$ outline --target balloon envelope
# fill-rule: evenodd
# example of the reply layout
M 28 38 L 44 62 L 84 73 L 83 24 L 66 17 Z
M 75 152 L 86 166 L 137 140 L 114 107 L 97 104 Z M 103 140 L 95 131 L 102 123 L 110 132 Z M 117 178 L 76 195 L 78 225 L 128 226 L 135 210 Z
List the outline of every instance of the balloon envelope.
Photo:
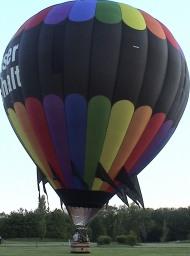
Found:
M 76 225 L 87 225 L 105 203 L 116 193 L 121 193 L 121 189 L 125 187 L 139 195 L 138 189 L 133 181 L 138 174 L 158 153 L 165 145 L 175 130 L 187 103 L 189 91 L 189 77 L 185 58 L 177 42 L 166 27 L 148 14 L 125 4 L 106 1 L 85 0 L 68 2 L 49 7 L 29 19 L 15 34 L 6 48 L 2 63 L 1 82 L 1 92 L 6 113 L 13 128 L 20 141 L 38 168 L 38 172 L 42 174 L 55 190 L 67 208 L 71 217 Z

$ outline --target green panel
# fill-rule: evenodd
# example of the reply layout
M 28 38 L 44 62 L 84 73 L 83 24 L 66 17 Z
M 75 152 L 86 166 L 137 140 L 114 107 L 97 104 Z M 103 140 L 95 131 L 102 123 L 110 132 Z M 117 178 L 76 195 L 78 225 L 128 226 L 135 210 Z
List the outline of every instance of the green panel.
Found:
M 116 102 L 112 108 L 108 125 L 105 139 L 100 159 L 100 162 L 106 172 L 108 173 L 117 154 L 122 143 L 130 123 L 132 117 L 134 112 L 134 106 L 130 101 L 126 100 L 122 100 L 117 102 Z M 93 186 L 93 190 L 99 190 L 103 182 L 99 179 L 95 179 Z
M 101 22 L 109 24 L 115 24 L 120 22 L 122 18 L 121 14 L 121 10 L 119 4 L 115 2 L 108 2 L 105 1 L 101 2 L 97 2 L 96 12 L 95 17 Z M 106 34 L 106 31 L 105 32 Z
M 116 102 L 112 108 L 108 126 L 105 140 L 100 160 L 100 162 L 106 171 L 107 172 L 108 172 L 115 158 L 122 143 L 130 123 L 132 116 L 134 112 L 134 106 L 130 101 L 126 100 L 122 100 L 118 102 Z
M 106 97 L 102 96 L 96 96 L 90 100 L 88 107 L 87 128 L 86 143 L 85 166 L 85 170 L 84 179 L 85 181 L 89 186 L 90 189 L 92 187 L 98 163 L 99 162 L 106 133 L 111 109 L 111 103 Z

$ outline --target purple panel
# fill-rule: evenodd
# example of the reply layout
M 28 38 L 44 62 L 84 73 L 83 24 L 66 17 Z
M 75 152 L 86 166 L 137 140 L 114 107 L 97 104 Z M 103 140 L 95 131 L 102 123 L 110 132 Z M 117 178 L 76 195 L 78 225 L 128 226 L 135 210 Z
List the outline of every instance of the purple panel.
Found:
M 171 128 L 163 139 L 155 150 L 153 153 L 152 151 L 152 153 L 144 164 L 143 169 L 148 165 L 150 161 L 152 161 L 156 156 L 163 148 L 167 143 L 173 134 L 176 128 Z M 142 170 L 142 169 L 140 170 L 135 174 L 138 175 Z
M 43 101 L 43 104 L 46 117 L 49 129 L 53 143 L 58 160 L 68 188 L 73 188 L 74 186 L 72 172 L 68 143 L 66 126 L 65 119 L 65 111 L 63 101 L 58 96 L 54 95 L 51 94 L 46 96 Z
M 76 22 L 86 21 L 92 19 L 95 15 L 96 5 L 97 1 L 95 0 L 89 0 L 87 1 L 77 1 L 75 5 L 73 7 L 69 15 L 69 19 Z
M 68 136 L 69 143 L 70 155 L 72 161 L 77 171 L 83 179 L 84 175 L 84 168 L 85 154 L 86 134 L 86 130 L 87 108 L 87 103 L 85 99 L 85 98 L 80 95 L 76 94 L 71 94 L 66 98 L 65 102 L 65 106 L 66 120 Z M 79 180 L 80 179 L 75 178 L 74 180 L 75 188 L 79 189 L 83 188 Z
M 181 54 L 181 55 L 184 59 L 185 61 L 185 56 L 180 46 L 179 45 L 179 50 Z
M 171 137 L 174 132 L 176 128 L 174 128 L 172 127 L 171 129 L 167 130 L 167 132 L 162 139 L 159 144 L 154 150 L 143 163 L 142 165 L 138 166 L 134 172 L 130 172 L 129 175 L 131 176 L 135 173 L 137 175 L 151 162 L 162 149 L 167 143 Z M 121 183 L 119 185 L 118 183 L 118 188 L 121 189 L 126 186 Z M 117 192 L 114 188 L 111 193 L 113 194 L 113 195 L 117 193 Z M 133 170 L 134 169 L 130 170 L 133 171 Z
M 44 23 L 47 24 L 56 24 L 61 22 L 66 19 L 69 15 L 70 11 L 72 7 L 76 2 L 74 1 L 72 2 L 68 2 L 61 4 L 57 5 L 51 9 L 51 11 L 49 12 L 44 20 Z
M 142 165 L 138 166 L 134 172 L 130 172 L 129 175 L 131 176 L 135 173 L 137 175 L 150 163 L 163 148 L 167 143 L 171 137 L 174 132 L 176 128 L 174 127 L 172 127 L 172 128 L 166 131 L 166 133 L 160 142 L 159 145 L 158 144 L 152 153 L 151 151 L 151 153 L 148 157 L 144 162 Z M 121 182 L 119 185 L 118 183 L 118 188 L 121 189 L 125 186 Z M 113 194 L 113 195 L 117 193 L 117 192 L 114 188 L 111 193 Z M 168 123 L 166 126 L 169 125 Z M 133 171 L 133 167 L 132 170 L 130 171 Z
M 130 171 L 129 174 L 131 177 L 134 173 L 137 174 L 144 169 L 147 164 L 156 156 L 161 149 L 160 147 L 161 143 L 163 145 L 162 141 L 166 141 L 165 139 L 168 132 L 173 123 L 173 121 L 171 120 L 167 120 L 169 121 L 164 122 L 156 135 L 152 141 L 147 149 L 139 159 L 137 162 Z

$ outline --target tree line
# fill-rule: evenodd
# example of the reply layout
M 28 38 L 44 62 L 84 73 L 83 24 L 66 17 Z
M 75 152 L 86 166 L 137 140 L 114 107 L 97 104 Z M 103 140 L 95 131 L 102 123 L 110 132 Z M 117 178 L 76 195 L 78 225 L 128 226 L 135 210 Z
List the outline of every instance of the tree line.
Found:
M 186 208 L 165 208 L 153 209 L 149 208 L 143 209 L 133 203 L 128 207 L 124 205 L 119 207 L 109 206 L 107 210 L 105 209 L 101 210 L 97 216 L 93 221 L 90 226 L 93 232 L 93 239 L 97 238 L 96 233 L 97 235 L 101 234 L 110 236 L 114 240 L 116 240 L 116 237 L 122 235 L 126 235 L 133 231 L 136 235 L 139 242 L 162 242 L 184 240 L 190 240 L 190 207 Z M 97 230 L 99 227 L 99 231 Z
M 128 207 L 124 205 L 118 207 L 114 206 L 109 206 L 100 210 L 98 214 L 90 224 L 88 228 L 88 233 L 90 240 L 96 242 L 99 236 L 106 235 L 111 237 L 114 242 L 118 236 L 129 234 L 131 231 L 135 233 L 139 242 L 164 242 L 190 239 L 190 207 L 186 208 L 164 208 L 154 209 L 148 208 L 144 209 L 140 208 L 133 203 Z M 64 241 L 71 239 L 75 231 L 75 228 L 68 214 L 60 209 L 55 209 L 54 211 L 50 211 L 46 206 L 45 198 L 43 195 L 39 201 L 38 208 L 32 212 L 21 208 L 16 211 L 12 211 L 10 214 L 0 213 L 0 234 L 4 239 L 15 238 L 28 238 L 39 237 L 40 239 L 47 238 L 55 238 Z

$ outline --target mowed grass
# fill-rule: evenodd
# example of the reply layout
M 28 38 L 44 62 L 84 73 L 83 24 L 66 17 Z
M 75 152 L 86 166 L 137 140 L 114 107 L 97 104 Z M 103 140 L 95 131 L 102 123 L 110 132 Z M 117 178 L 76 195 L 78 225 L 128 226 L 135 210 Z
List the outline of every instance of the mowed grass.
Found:
M 170 255 L 175 256 L 190 256 L 190 243 L 179 243 L 149 244 L 136 246 L 132 248 L 131 247 L 113 244 L 106 246 L 97 246 L 92 243 L 91 251 L 90 254 L 94 256 L 108 256 L 112 255 L 117 256 L 122 256 L 126 255 L 133 256 L 166 256 Z M 20 242 L 14 241 L 6 241 L 6 245 L 0 247 L 0 256 L 47 256 L 72 255 L 69 248 L 68 243 L 56 242 L 38 242 L 37 245 L 35 241 L 27 241 L 23 242 L 19 241 Z

